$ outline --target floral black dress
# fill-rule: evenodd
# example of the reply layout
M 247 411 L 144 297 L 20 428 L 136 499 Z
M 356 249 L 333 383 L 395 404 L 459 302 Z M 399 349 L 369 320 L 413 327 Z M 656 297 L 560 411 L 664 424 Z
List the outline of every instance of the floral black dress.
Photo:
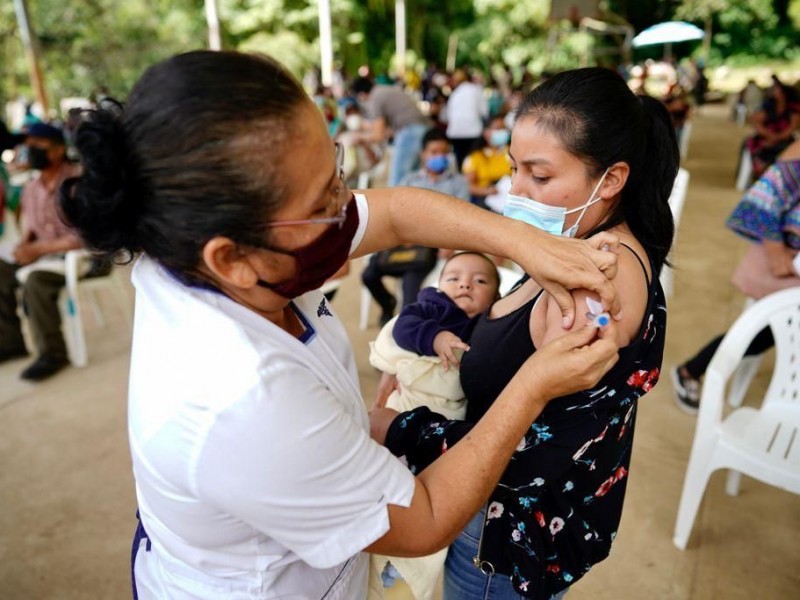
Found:
M 648 303 L 641 328 L 633 342 L 620 350 L 619 361 L 595 388 L 551 401 L 520 442 L 500 482 L 488 502 L 479 560 L 491 562 L 496 573 L 509 575 L 516 590 L 525 597 L 543 600 L 571 585 L 608 555 L 619 525 L 629 469 L 638 399 L 653 388 L 659 377 L 663 354 L 666 319 L 665 297 L 657 277 L 648 282 Z M 461 368 L 462 387 L 469 402 L 466 421 L 450 421 L 424 407 L 398 415 L 388 432 L 386 446 L 416 474 L 468 433 L 528 357 L 536 350 L 530 337 L 528 322 L 536 297 L 508 315 L 494 319 L 482 316 L 473 333 L 470 352 L 465 354 Z

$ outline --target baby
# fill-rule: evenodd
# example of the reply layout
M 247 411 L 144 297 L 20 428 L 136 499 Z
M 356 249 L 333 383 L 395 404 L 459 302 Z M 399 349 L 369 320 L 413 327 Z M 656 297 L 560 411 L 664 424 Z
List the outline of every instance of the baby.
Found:
M 398 387 L 387 399 L 387 406 L 401 412 L 424 405 L 450 418 L 460 419 L 464 418 L 465 406 L 457 369 L 462 352 L 469 350 L 468 341 L 479 315 L 487 310 L 498 297 L 499 275 L 493 262 L 481 253 L 462 252 L 454 255 L 444 264 L 439 280 L 439 288 L 425 288 L 420 291 L 417 302 L 407 306 L 381 330 L 375 342 L 371 343 L 370 363 L 385 373 L 397 376 Z
M 459 379 L 458 367 L 462 353 L 469 350 L 468 341 L 479 316 L 486 311 L 499 296 L 499 274 L 493 262 L 483 254 L 472 252 L 454 254 L 444 265 L 439 280 L 438 289 L 431 287 L 421 289 L 416 303 L 407 306 L 381 330 L 376 340 L 370 344 L 370 363 L 385 373 L 397 377 L 397 387 L 388 398 L 386 406 L 402 412 L 424 405 L 450 419 L 464 419 L 466 411 L 466 403 Z M 387 565 L 387 557 L 374 555 L 369 600 L 383 597 L 377 574 L 383 571 L 384 586 L 388 587 L 394 582 L 390 573 L 393 565 L 405 579 L 417 600 L 429 600 L 433 598 L 436 583 L 448 552 L 446 548 L 433 555 L 414 559 L 391 559 L 392 565 Z

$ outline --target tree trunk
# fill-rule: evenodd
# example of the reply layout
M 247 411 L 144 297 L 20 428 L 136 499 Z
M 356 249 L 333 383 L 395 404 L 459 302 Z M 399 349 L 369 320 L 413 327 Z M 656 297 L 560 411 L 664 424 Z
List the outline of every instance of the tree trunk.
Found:
M 705 19 L 705 34 L 702 45 L 705 64 L 707 64 L 710 57 L 710 52 L 713 24 L 712 15 L 708 14 Z
M 20 33 L 25 50 L 32 84 L 37 99 L 43 111 L 43 115 L 47 118 L 48 112 L 48 105 L 46 92 L 43 78 L 40 66 L 40 53 L 38 41 L 30 24 L 29 13 L 27 5 L 27 0 L 14 0 L 14 5 Z

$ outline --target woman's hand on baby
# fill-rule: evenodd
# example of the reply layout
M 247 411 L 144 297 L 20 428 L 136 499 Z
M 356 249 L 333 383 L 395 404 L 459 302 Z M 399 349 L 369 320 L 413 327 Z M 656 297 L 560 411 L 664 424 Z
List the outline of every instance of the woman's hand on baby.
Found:
M 589 389 L 596 385 L 602 377 L 618 361 L 618 346 L 616 342 L 616 325 L 612 320 L 607 326 L 599 328 L 591 323 L 557 338 L 541 347 L 526 363 L 525 368 L 533 368 L 537 374 L 531 377 L 550 399 Z
M 385 407 L 389 397 L 393 392 L 399 388 L 398 381 L 396 375 L 384 372 L 383 372 L 377 388 L 376 398 L 372 406 L 372 410 Z
M 520 262 L 526 271 L 551 295 L 560 308 L 562 315 L 562 327 L 568 330 L 574 322 L 576 306 L 569 290 L 584 288 L 594 292 L 600 297 L 603 307 L 617 319 L 620 315 L 620 307 L 616 290 L 611 282 L 616 274 L 619 248 L 619 237 L 603 231 L 588 240 L 582 240 L 552 236 L 541 236 L 540 241 L 534 249 L 535 261 L 533 269 L 530 262 Z
M 448 331 L 441 331 L 435 337 L 433 343 L 433 349 L 436 354 L 441 360 L 444 371 L 449 370 L 450 366 L 459 367 L 460 363 L 459 359 L 455 353 L 455 349 L 460 349 L 466 352 L 470 349 L 469 345 L 464 342 L 456 335 Z

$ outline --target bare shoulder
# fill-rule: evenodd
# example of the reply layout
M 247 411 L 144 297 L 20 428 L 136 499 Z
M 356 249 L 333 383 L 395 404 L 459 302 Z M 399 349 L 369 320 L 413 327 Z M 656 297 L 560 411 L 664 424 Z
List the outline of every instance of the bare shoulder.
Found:
M 620 248 L 618 263 L 618 272 L 614 282 L 622 309 L 621 321 L 617 323 L 618 344 L 622 347 L 626 346 L 635 338 L 641 327 L 648 301 L 648 281 L 653 277 L 647 255 L 643 248 L 631 235 L 616 232 L 623 244 Z M 537 314 L 535 309 L 531 319 L 531 334 L 537 347 L 563 335 L 566 331 L 561 326 L 561 311 L 551 296 L 546 295 L 546 306 L 536 308 L 541 312 Z M 595 294 L 584 289 L 572 291 L 576 309 L 576 317 L 572 329 L 582 327 L 589 321 L 587 299 L 599 300 Z

